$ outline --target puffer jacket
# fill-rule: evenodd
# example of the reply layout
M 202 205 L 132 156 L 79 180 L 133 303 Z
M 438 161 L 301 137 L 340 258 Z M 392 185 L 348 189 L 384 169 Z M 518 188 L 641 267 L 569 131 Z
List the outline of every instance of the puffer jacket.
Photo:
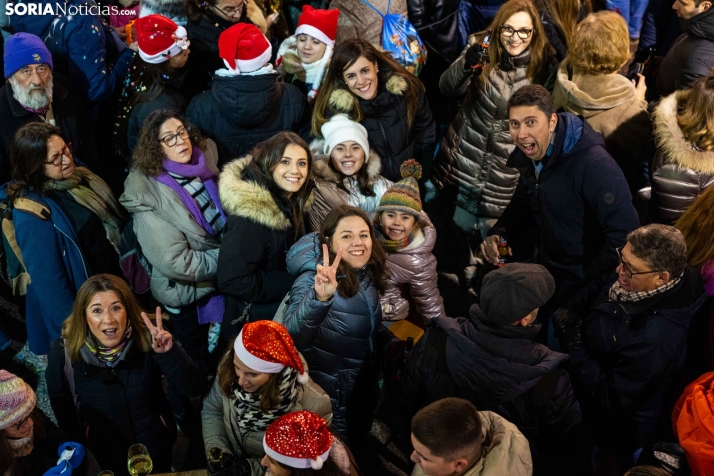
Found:
M 192 303 L 216 291 L 215 284 L 220 243 L 203 228 L 191 215 L 176 192 L 167 186 L 137 170 L 132 170 L 125 182 L 125 190 L 119 201 L 133 215 L 134 229 L 143 253 L 152 266 L 151 277 L 151 290 L 154 298 L 164 305 L 179 308 Z M 215 145 L 210 142 L 205 153 L 206 164 L 216 173 L 216 162 Z
M 404 95 L 408 87 L 406 80 L 395 74 L 388 78 L 379 75 L 378 95 L 372 100 L 356 99 L 363 116 L 360 122 L 367 130 L 370 146 L 382 160 L 382 176 L 392 181 L 401 180 L 400 167 L 403 162 L 412 158 L 421 163 L 424 170 L 423 177 L 427 179 L 435 148 L 435 125 L 429 106 L 424 94 L 420 94 L 419 106 L 410 126 L 407 121 L 407 104 Z M 331 93 L 329 107 L 333 113 L 345 113 L 355 120 L 355 98 L 347 89 L 336 89 Z
M 407 246 L 394 252 L 387 253 L 387 263 L 389 271 L 386 290 L 381 299 L 383 318 L 392 321 L 404 319 L 413 312 L 425 319 L 433 319 L 440 316 L 445 315 L 443 300 L 437 286 L 437 265 L 436 258 L 432 253 L 436 240 L 436 231 L 425 212 L 422 212 L 418 220 L 425 224 L 423 228 L 416 231 L 413 241 Z
M 556 108 L 562 108 L 567 112 L 583 116 L 592 127 L 604 137 L 606 150 L 615 160 L 623 171 L 633 197 L 644 184 L 644 171 L 654 155 L 654 146 L 652 124 L 647 108 L 647 102 L 636 98 L 635 86 L 630 80 L 619 74 L 606 74 L 594 75 L 582 74 L 575 69 L 567 58 L 561 64 L 558 70 L 553 95 Z
M 306 121 L 306 98 L 296 86 L 279 82 L 277 73 L 272 72 L 265 74 L 232 76 L 215 76 L 210 90 L 204 92 L 193 98 L 187 108 L 186 115 L 190 122 L 204 132 L 206 136 L 214 140 L 218 147 L 219 156 L 222 161 L 243 156 L 259 143 L 282 131 L 300 131 Z
M 315 183 L 315 200 L 307 214 L 307 223 L 310 231 L 319 231 L 326 216 L 335 207 L 345 204 L 360 208 L 372 218 L 378 206 L 382 196 L 393 183 L 380 175 L 381 167 L 381 159 L 377 154 L 371 151 L 363 166 L 367 168 L 368 174 L 375 196 L 371 197 L 366 196 L 361 193 L 357 179 L 353 177 L 344 177 L 340 182 L 340 176 L 330 165 L 330 156 L 316 151 L 323 150 L 321 146 L 324 141 L 314 142 L 310 146 L 313 153 L 313 174 L 316 178 Z
M 508 204 L 516 188 L 519 175 L 517 169 L 506 166 L 506 161 L 515 147 L 509 131 L 506 102 L 515 91 L 532 82 L 526 75 L 531 53 L 530 48 L 516 57 L 505 57 L 499 68 L 493 68 L 487 79 L 479 78 L 464 70 L 465 53 L 477 40 L 472 36 L 462 54 L 441 76 L 440 89 L 445 96 L 466 96 L 460 111 L 445 136 L 435 162 L 432 180 L 438 189 L 450 197 L 456 197 L 456 205 L 470 213 L 479 217 L 498 218 Z
M 691 143 L 685 140 L 677 121 L 677 103 L 688 94 L 684 91 L 678 91 L 663 99 L 655 110 L 654 117 L 656 132 L 657 150 L 652 167 L 652 195 L 650 208 L 652 220 L 660 223 L 673 224 L 691 205 L 698 196 L 708 187 L 714 184 L 714 151 L 700 151 Z
M 206 453 L 213 447 L 217 447 L 236 456 L 251 458 L 262 457 L 265 453 L 263 445 L 263 437 L 265 432 L 250 432 L 243 434 L 236 420 L 236 398 L 226 398 L 223 394 L 216 379 L 208 395 L 204 400 L 201 413 L 204 442 Z M 298 396 L 294 405 L 290 408 L 289 412 L 308 410 L 321 416 L 330 425 L 332 418 L 332 409 L 329 396 L 310 378 L 306 384 L 298 384 Z
M 313 287 L 317 264 L 322 262 L 321 244 L 316 233 L 310 233 L 299 240 L 290 250 L 287 257 L 288 272 L 297 277 L 290 293 L 289 301 L 284 318 L 284 323 L 294 341 L 296 347 L 304 356 L 310 368 L 310 375 L 316 383 L 326 391 L 331 399 L 333 411 L 333 426 L 342 435 L 347 435 L 350 425 L 357 422 L 348 417 L 347 408 L 349 404 L 351 414 L 359 414 L 358 408 L 367 404 L 376 383 L 375 361 L 376 353 L 375 342 L 382 316 L 378 292 L 365 271 L 359 270 L 360 291 L 351 298 L 342 297 L 337 292 L 325 303 L 317 299 Z
M 241 326 L 244 320 L 272 320 L 282 300 L 290 290 L 294 279 L 286 270 L 286 255 L 296 238 L 292 222 L 278 204 L 270 190 L 259 184 L 243 177 L 252 157 L 248 156 L 226 164 L 221 174 L 219 190 L 227 221 L 218 262 L 218 288 L 226 296 L 225 326 L 238 319 Z M 231 334 L 240 332 L 238 328 L 232 328 Z
M 176 428 L 171 410 L 162 386 L 162 375 L 172 384 L 181 395 L 191 398 L 201 396 L 207 390 L 206 378 L 196 378 L 203 374 L 198 364 L 193 361 L 176 341 L 170 350 L 164 353 L 144 352 L 133 345 L 113 368 L 107 367 L 85 348 L 79 360 L 71 362 L 74 378 L 74 389 L 79 402 L 79 417 L 65 373 L 65 353 L 62 340 L 58 339 L 52 343 L 46 372 L 47 388 L 51 404 L 59 425 L 74 441 L 85 443 L 95 456 L 102 469 L 111 470 L 116 475 L 128 476 L 126 458 L 127 450 L 132 444 L 140 443 L 146 446 L 154 462 L 154 469 L 157 473 L 170 471 L 173 444 L 176 437 Z

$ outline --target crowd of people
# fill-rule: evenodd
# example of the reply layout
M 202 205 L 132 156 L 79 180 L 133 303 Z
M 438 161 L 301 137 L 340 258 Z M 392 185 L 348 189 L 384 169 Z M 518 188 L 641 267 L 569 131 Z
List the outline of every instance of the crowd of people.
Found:
M 179 431 L 190 442 L 182 466 L 208 469 L 209 476 L 410 474 L 418 476 L 575 475 L 714 475 L 714 80 L 714 10 L 711 0 L 639 1 L 541 0 L 310 0 L 151 0 L 100 3 L 109 9 L 66 14 L 64 8 L 97 5 L 91 0 L 39 0 L 33 15 L 0 0 L 3 80 L 0 84 L 0 274 L 5 281 L 0 302 L 0 476 L 94 476 L 101 470 L 128 475 L 127 452 L 142 444 L 157 474 L 176 470 L 175 445 Z M 375 427 L 402 458 L 394 464 L 375 454 Z

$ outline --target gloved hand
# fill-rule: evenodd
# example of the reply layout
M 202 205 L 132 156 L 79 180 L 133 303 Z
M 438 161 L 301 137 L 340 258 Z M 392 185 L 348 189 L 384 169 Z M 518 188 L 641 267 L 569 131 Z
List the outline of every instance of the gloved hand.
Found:
M 67 461 L 63 461 L 59 464 L 51 468 L 45 472 L 43 476 L 71 476 L 73 469 L 71 463 L 70 465 Z
M 483 69 L 484 68 L 478 66 L 483 60 L 484 64 L 488 57 L 488 50 L 481 45 L 480 43 L 476 43 L 469 48 L 466 52 L 464 59 L 465 59 L 464 68 L 467 71 L 473 71 L 475 75 L 480 75 Z
M 60 444 L 58 448 L 58 456 L 62 457 L 62 453 L 66 450 L 71 451 L 74 449 L 74 452 L 72 456 L 69 460 L 70 465 L 75 469 L 80 466 L 82 462 L 85 455 L 85 450 L 83 445 L 75 442 L 65 442 Z
M 560 337 L 561 345 L 567 353 L 574 348 L 583 346 L 582 335 L 582 328 L 583 324 L 582 319 L 578 314 L 568 309 L 560 308 L 554 313 L 553 318 L 556 336 Z

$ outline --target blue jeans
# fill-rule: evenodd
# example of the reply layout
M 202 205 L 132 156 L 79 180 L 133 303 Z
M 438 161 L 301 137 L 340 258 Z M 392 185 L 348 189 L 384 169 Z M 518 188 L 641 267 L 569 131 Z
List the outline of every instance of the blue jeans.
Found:
M 642 26 L 643 18 L 649 0 L 606 0 L 606 7 L 608 10 L 615 11 L 623 17 L 628 25 L 629 35 L 631 39 L 639 39 Z

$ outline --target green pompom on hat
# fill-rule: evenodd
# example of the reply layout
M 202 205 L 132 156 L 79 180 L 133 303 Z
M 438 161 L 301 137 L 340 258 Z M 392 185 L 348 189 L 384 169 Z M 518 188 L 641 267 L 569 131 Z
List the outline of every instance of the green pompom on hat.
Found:
M 422 173 L 422 167 L 415 159 L 409 159 L 402 164 L 400 168 L 400 173 L 403 179 L 396 183 L 385 192 L 381 199 L 376 212 L 394 211 L 408 213 L 418 218 L 422 210 L 422 204 L 417 180 L 421 179 Z

